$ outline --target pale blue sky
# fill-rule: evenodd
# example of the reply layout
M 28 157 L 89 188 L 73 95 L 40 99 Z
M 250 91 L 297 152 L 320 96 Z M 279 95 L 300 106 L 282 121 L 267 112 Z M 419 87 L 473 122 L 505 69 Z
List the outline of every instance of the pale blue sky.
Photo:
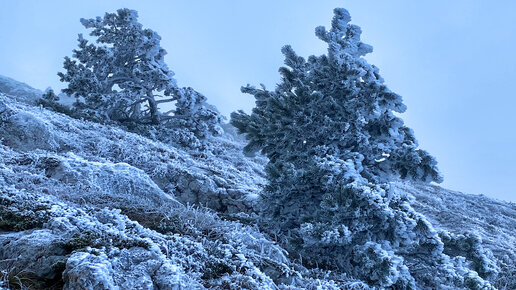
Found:
M 324 43 L 314 37 L 314 28 L 319 25 L 329 25 L 335 6 L 349 9 L 354 22 L 363 28 L 363 41 L 374 46 L 374 52 L 366 58 L 378 67 L 388 86 L 403 97 L 408 109 L 402 117 L 415 132 L 421 146 L 436 156 L 445 179 L 444 187 L 469 193 L 482 194 L 501 199 L 516 201 L 516 116 L 515 112 L 516 52 L 516 1 L 379 1 L 277 1 L 119 1 L 32 1 L 0 0 L 0 74 L 25 82 L 39 89 L 49 87 L 62 88 L 55 73 L 61 69 L 62 59 L 76 47 L 77 33 L 86 33 L 78 19 L 96 17 L 123 7 L 138 9 L 142 25 L 157 31 L 162 37 L 162 45 L 168 52 L 166 62 L 175 73 L 179 86 L 191 86 L 201 92 L 226 115 L 237 109 L 250 110 L 255 103 L 251 96 L 240 94 L 241 85 L 263 83 L 272 89 L 279 78 L 277 71 L 283 60 L 280 49 L 284 44 L 291 44 L 300 56 L 325 53 Z

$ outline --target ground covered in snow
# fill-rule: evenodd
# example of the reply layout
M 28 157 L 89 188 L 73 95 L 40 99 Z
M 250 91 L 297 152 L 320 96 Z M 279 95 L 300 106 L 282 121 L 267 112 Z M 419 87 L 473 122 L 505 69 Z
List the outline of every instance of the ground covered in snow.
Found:
M 0 80 L 0 152 L 0 287 L 88 289 L 186 289 L 194 288 L 251 289 L 368 289 L 367 285 L 339 273 L 306 268 L 292 259 L 274 240 L 261 232 L 255 222 L 256 213 L 253 207 L 264 183 L 263 157 L 248 158 L 242 154 L 243 143 L 229 125 L 223 135 L 211 139 L 212 149 L 203 153 L 158 142 L 118 128 L 75 119 L 33 105 L 38 91 L 2 76 Z M 401 183 L 396 187 L 413 197 L 412 205 L 427 217 L 439 231 L 449 254 L 466 256 L 469 260 L 484 259 L 479 265 L 487 265 L 495 270 L 488 280 L 499 289 L 516 289 L 516 204 L 450 191 L 436 186 Z

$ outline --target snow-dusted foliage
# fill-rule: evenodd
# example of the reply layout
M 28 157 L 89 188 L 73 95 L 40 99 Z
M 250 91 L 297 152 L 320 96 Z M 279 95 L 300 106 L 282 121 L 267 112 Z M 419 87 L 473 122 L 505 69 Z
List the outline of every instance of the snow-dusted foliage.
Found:
M 390 91 L 385 85 L 376 67 L 367 63 L 363 56 L 372 51 L 372 47 L 360 41 L 361 30 L 357 25 L 349 24 L 350 16 L 346 10 L 336 8 L 330 31 L 321 26 L 316 29 L 316 35 L 328 45 L 328 55 L 310 56 L 307 60 L 296 55 L 289 45 L 282 49 L 287 67 L 280 68 L 282 79 L 274 91 L 246 86 L 241 91 L 254 95 L 257 104 L 250 115 L 240 112 L 232 114 L 232 123 L 248 138 L 247 152 L 260 151 L 270 159 L 267 168 L 268 185 L 263 195 L 261 207 L 264 228 L 282 240 L 282 244 L 307 265 L 342 271 L 375 287 L 413 288 L 418 287 L 438 288 L 446 285 L 450 287 L 491 287 L 461 260 L 450 259 L 443 251 L 444 246 L 437 232 L 427 220 L 410 206 L 407 196 L 396 191 L 389 182 L 398 178 L 426 182 L 442 180 L 433 157 L 419 148 L 413 133 L 395 113 L 403 113 L 405 109 L 400 96 Z
M 348 23 L 351 17 L 345 9 L 336 9 L 330 32 L 319 26 L 315 31 L 319 38 L 328 43 L 328 54 L 317 57 L 312 55 L 307 60 L 296 55 L 291 46 L 286 46 L 282 49 L 287 67 L 279 68 L 282 78 L 275 91 L 260 89 L 249 86 L 242 88 L 243 92 L 251 94 L 256 98 L 256 106 L 250 116 L 242 112 L 232 114 L 232 123 L 246 135 L 250 143 L 245 147 L 248 152 L 260 151 L 270 159 L 272 163 L 279 163 L 303 160 L 299 155 L 312 156 L 332 155 L 344 160 L 352 160 L 360 166 L 360 174 L 372 182 L 382 181 L 395 174 L 403 178 L 427 181 L 441 181 L 434 159 L 426 152 L 419 149 L 412 130 L 404 126 L 402 120 L 393 114 L 406 111 L 400 96 L 390 91 L 385 85 L 376 67 L 367 63 L 363 56 L 372 51 L 372 47 L 360 41 L 360 27 Z
M 71 109 L 66 105 L 60 103 L 60 99 L 61 100 L 59 96 L 55 94 L 52 88 L 47 88 L 40 98 L 36 99 L 36 104 L 57 112 L 66 114 L 71 115 L 73 114 Z
M 104 17 L 98 17 L 94 19 L 80 19 L 85 28 L 92 29 L 90 35 L 96 39 L 95 43 L 90 42 L 79 33 L 79 48 L 74 50 L 72 58 L 66 57 L 64 63 L 65 73 L 59 73 L 62 82 L 68 82 L 68 87 L 63 90 L 67 94 L 84 99 L 84 110 L 91 113 L 93 118 L 119 120 L 117 121 L 134 120 L 155 124 L 159 123 L 162 117 L 158 110 L 158 103 L 170 102 L 178 99 L 177 86 L 172 73 L 164 62 L 165 51 L 160 45 L 160 36 L 155 32 L 149 29 L 144 29 L 137 19 L 137 11 L 126 9 L 121 9 L 114 13 L 106 13 Z
M 164 62 L 165 51 L 160 45 L 161 36 L 149 29 L 144 29 L 137 19 L 137 11 L 126 9 L 121 9 L 114 13 L 106 13 L 104 17 L 98 17 L 94 19 L 81 19 L 82 26 L 92 30 L 90 34 L 97 42 L 90 42 L 79 33 L 79 47 L 73 51 L 73 58 L 66 57 L 64 63 L 65 72 L 58 73 L 62 81 L 69 83 L 63 92 L 78 99 L 74 105 L 76 117 L 80 117 L 101 122 L 117 121 L 127 123 L 129 127 L 148 125 L 159 126 L 158 131 L 163 135 L 171 135 L 173 140 L 180 143 L 198 142 L 207 135 L 219 133 L 221 117 L 217 111 L 209 108 L 205 103 L 205 97 L 191 89 L 178 87 L 171 71 Z M 152 130 L 148 126 L 144 127 L 144 131 Z M 166 108 L 166 112 L 162 112 L 161 108 Z
M 160 141 L 187 148 L 202 149 L 199 151 L 207 150 L 210 145 L 205 139 L 211 136 L 217 136 L 223 132 L 221 125 L 224 117 L 222 117 L 216 108 L 206 103 L 206 97 L 193 89 L 189 87 L 180 89 L 181 98 L 177 100 L 173 118 L 169 119 L 165 123 L 150 130 L 148 136 Z

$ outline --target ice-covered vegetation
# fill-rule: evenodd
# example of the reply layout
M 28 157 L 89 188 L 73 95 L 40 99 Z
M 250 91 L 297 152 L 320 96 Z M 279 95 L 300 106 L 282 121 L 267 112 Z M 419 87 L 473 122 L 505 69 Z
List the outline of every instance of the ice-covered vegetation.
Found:
M 360 41 L 361 28 L 349 23 L 351 19 L 346 9 L 336 9 L 330 31 L 321 26 L 316 29 L 316 35 L 328 45 L 328 54 L 320 56 L 299 57 L 289 45 L 283 48 L 286 67 L 279 68 L 282 78 L 274 91 L 246 86 L 241 91 L 254 95 L 257 105 L 250 116 L 242 112 L 232 114 L 232 123 L 250 140 L 245 149 L 251 153 L 259 151 L 270 159 L 266 167 L 268 183 L 259 207 L 260 221 L 267 232 L 275 235 L 292 256 L 302 260 L 304 266 L 341 271 L 377 287 L 413 288 L 464 287 L 490 288 L 491 284 L 484 279 L 497 273 L 496 267 L 488 262 L 488 252 L 478 248 L 478 257 L 470 257 L 481 265 L 473 269 L 456 257 L 460 251 L 446 250 L 455 247 L 463 237 L 446 235 L 441 236 L 426 218 L 411 207 L 407 195 L 397 190 L 391 183 L 397 180 L 409 180 L 423 182 L 438 182 L 442 180 L 433 157 L 419 148 L 413 133 L 395 113 L 403 113 L 405 108 L 400 96 L 387 89 L 377 67 L 367 63 L 363 56 L 372 51 L 372 47 Z
M 69 85 L 66 92 L 79 101 L 70 108 L 51 89 L 43 93 L 8 78 L 0 77 L 0 289 L 203 289 L 358 289 L 381 288 L 408 289 L 516 289 L 516 204 L 454 192 L 427 183 L 440 180 L 433 157 L 418 148 L 413 134 L 394 113 L 405 110 L 400 97 L 388 90 L 374 67 L 361 57 L 372 49 L 359 41 L 360 29 L 350 23 L 347 11 L 338 9 L 329 32 L 319 27 L 316 34 L 329 45 L 328 55 L 302 59 L 289 46 L 284 49 L 287 68 L 280 69 L 284 78 L 276 90 L 243 88 L 258 99 L 252 115 L 236 114 L 232 122 L 247 136 L 245 140 L 231 124 L 223 124 L 215 108 L 206 103 L 206 98 L 192 88 L 178 88 L 164 62 L 157 34 L 136 22 L 136 12 L 124 9 L 104 17 L 81 21 L 100 40 L 93 45 L 82 38 L 73 58 L 65 61 L 64 79 Z M 174 98 L 174 113 L 153 112 L 148 90 Z M 141 81 L 117 79 L 106 84 L 116 74 L 135 74 Z M 127 35 L 116 34 L 125 29 L 133 34 L 132 45 L 121 45 Z M 130 58 L 143 50 L 147 58 Z M 159 72 L 149 71 L 154 64 L 161 68 Z M 264 155 L 249 156 L 259 150 Z M 103 59 L 95 64 L 96 55 Z
M 191 88 L 181 88 L 177 86 L 173 73 L 164 62 L 165 51 L 160 45 L 161 37 L 155 32 L 142 26 L 137 20 L 138 16 L 135 10 L 121 9 L 114 13 L 106 13 L 104 17 L 98 17 L 94 19 L 80 19 L 83 26 L 92 31 L 88 34 L 96 41 L 90 42 L 80 34 L 78 38 L 79 46 L 73 52 L 73 58 L 65 57 L 64 66 L 65 72 L 58 72 L 60 80 L 68 84 L 63 92 L 77 99 L 69 113 L 78 117 L 104 123 L 115 122 L 120 123 L 134 131 L 154 132 L 153 136 L 162 139 L 171 139 L 183 145 L 195 146 L 207 136 L 220 133 L 221 115 L 206 104 L 206 99 L 203 95 Z M 52 100 L 47 99 L 44 104 L 52 105 Z

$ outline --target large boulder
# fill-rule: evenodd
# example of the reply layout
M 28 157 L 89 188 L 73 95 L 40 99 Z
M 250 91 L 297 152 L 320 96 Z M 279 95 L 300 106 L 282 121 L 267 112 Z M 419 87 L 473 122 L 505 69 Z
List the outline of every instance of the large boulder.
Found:
M 55 137 L 52 133 L 52 125 L 30 112 L 15 112 L 9 109 L 5 104 L 0 105 L 0 121 L 0 139 L 3 145 L 5 145 L 20 151 L 31 151 L 36 149 L 49 150 L 53 151 L 59 148 L 59 145 Z
M 107 207 L 121 209 L 123 213 L 129 215 L 138 220 L 150 218 L 154 215 L 164 215 L 172 209 L 182 205 L 171 195 L 162 191 L 145 172 L 126 163 L 96 162 L 83 159 L 69 152 L 65 157 L 56 156 L 50 157 L 44 157 L 42 162 L 46 163 L 46 177 L 50 179 L 55 183 L 65 186 L 68 190 L 57 193 L 61 198 L 80 204 L 85 204 L 99 208 Z
M 14 274 L 23 273 L 28 273 L 40 279 L 49 280 L 60 278 L 60 274 L 66 260 L 67 252 L 62 246 L 63 237 L 47 229 L 39 229 L 37 230 L 30 230 L 18 232 L 14 232 L 0 233 L 0 267 L 10 269 Z

